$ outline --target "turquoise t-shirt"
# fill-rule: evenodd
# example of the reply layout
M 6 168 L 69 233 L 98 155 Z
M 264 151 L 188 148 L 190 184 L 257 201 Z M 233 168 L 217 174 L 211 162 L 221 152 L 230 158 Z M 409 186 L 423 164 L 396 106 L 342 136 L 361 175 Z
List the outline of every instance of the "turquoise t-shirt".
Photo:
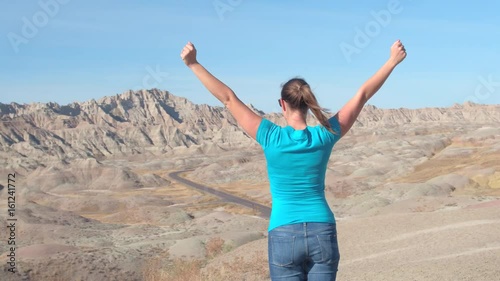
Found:
M 335 223 L 334 216 L 326 201 L 324 192 L 326 168 L 333 147 L 341 136 L 340 125 L 337 118 L 333 117 L 328 120 L 335 134 L 333 134 L 324 127 L 320 125 L 314 127 L 310 126 L 302 130 L 295 130 L 291 126 L 283 127 L 277 125 L 266 119 L 262 119 L 256 134 L 256 140 L 262 146 L 267 162 L 267 168 L 272 198 L 272 208 L 268 232 L 281 225 L 306 222 L 322 222 Z

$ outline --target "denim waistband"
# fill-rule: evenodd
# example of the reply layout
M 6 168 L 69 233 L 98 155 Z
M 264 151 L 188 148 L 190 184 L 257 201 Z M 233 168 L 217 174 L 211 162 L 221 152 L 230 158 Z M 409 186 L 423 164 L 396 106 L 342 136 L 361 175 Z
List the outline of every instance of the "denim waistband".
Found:
M 304 222 L 302 223 L 297 223 L 279 226 L 271 230 L 269 233 L 275 234 L 276 233 L 297 233 L 297 234 L 306 232 L 310 234 L 313 234 L 317 232 L 321 232 L 327 230 L 336 230 L 336 223 L 314 222 Z

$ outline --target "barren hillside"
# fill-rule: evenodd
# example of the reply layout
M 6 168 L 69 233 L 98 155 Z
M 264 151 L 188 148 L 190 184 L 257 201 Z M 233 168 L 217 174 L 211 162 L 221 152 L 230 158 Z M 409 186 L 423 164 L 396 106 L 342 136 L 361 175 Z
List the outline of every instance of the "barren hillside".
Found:
M 259 216 L 255 210 L 228 202 L 219 196 L 178 182 L 168 174 L 182 170 L 181 176 L 217 191 L 224 192 L 271 207 L 265 160 L 259 145 L 239 129 L 233 118 L 224 108 L 196 104 L 168 92 L 153 89 L 137 91 L 69 105 L 47 104 L 0 104 L 0 170 L 3 174 L 16 173 L 17 258 L 19 272 L 14 275 L 6 273 L 7 243 L 0 243 L 0 260 L 7 280 L 268 280 L 266 240 L 268 220 Z M 337 218 L 342 259 L 339 274 L 343 280 L 494 280 L 498 276 L 500 221 L 500 105 L 481 105 L 469 103 L 446 108 L 402 109 L 382 109 L 367 105 L 351 131 L 335 146 L 328 166 L 325 191 L 329 203 Z M 264 113 L 252 107 L 259 114 L 283 126 L 285 120 L 277 113 Z M 3 202 L 0 207 L 0 220 L 6 223 L 7 207 Z M 0 187 L 0 201 L 7 202 L 6 189 Z M 308 124 L 315 125 L 314 117 L 309 116 Z M 2 241 L 8 239 L 1 231 Z

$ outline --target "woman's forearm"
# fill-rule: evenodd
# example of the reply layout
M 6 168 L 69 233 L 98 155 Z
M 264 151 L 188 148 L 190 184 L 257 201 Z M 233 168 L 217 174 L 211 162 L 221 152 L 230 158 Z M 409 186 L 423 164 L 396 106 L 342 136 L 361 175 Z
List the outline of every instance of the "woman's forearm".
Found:
M 211 93 L 220 101 L 225 105 L 227 104 L 231 97 L 234 93 L 229 87 L 219 80 L 214 76 L 200 64 L 197 62 L 189 65 L 189 67 L 206 88 Z
M 360 98 L 363 100 L 363 103 L 366 103 L 382 86 L 395 68 L 397 64 L 393 59 L 389 59 L 378 71 L 361 86 L 358 92 L 361 96 Z

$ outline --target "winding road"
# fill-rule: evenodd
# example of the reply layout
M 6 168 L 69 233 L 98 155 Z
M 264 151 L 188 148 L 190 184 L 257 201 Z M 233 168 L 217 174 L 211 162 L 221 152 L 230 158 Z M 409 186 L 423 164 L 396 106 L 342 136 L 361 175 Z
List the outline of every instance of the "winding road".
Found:
M 181 173 L 189 172 L 195 169 L 185 170 L 172 172 L 168 174 L 169 177 L 191 188 L 197 189 L 197 190 L 214 195 L 228 202 L 235 203 L 252 209 L 260 212 L 260 217 L 265 218 L 269 218 L 271 210 L 271 208 L 261 204 L 242 198 L 236 196 L 204 185 L 191 181 L 180 176 Z

